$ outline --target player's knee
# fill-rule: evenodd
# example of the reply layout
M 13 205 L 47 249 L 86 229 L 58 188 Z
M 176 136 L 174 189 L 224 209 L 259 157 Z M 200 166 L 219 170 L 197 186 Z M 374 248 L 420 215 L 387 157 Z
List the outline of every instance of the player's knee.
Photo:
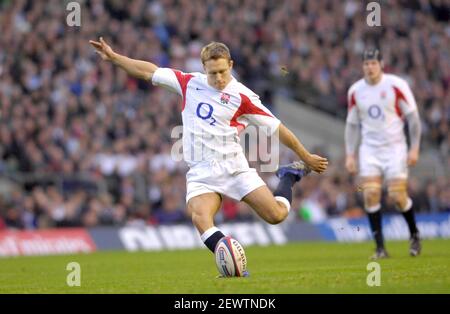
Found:
M 266 220 L 268 223 L 273 224 L 273 225 L 278 224 L 285 220 L 288 214 L 288 212 L 284 207 L 283 205 L 279 205 L 275 210 L 270 211 L 269 215 L 267 215 Z
M 364 190 L 364 202 L 366 207 L 371 207 L 375 206 L 380 203 L 381 195 L 381 190 L 377 189 L 368 189 Z
M 397 183 L 393 182 L 395 183 L 391 183 L 388 187 L 388 196 L 395 204 L 397 208 L 401 210 L 407 206 L 408 200 L 407 187 L 405 182 L 401 182 Z
M 388 196 L 396 205 L 399 201 L 400 203 L 402 199 L 402 197 L 401 193 L 395 192 L 388 192 Z
M 401 209 L 405 208 L 408 202 L 408 196 L 406 192 L 399 192 L 393 191 L 395 192 L 389 192 L 388 196 L 391 198 L 395 205 L 397 209 Z

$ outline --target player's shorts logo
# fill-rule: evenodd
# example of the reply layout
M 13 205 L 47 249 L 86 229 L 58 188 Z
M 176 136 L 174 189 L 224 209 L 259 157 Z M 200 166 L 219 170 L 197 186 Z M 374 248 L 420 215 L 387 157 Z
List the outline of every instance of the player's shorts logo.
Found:
M 377 119 L 381 117 L 382 116 L 382 112 L 381 108 L 377 105 L 371 105 L 368 109 L 368 113 L 371 118 L 373 119 Z

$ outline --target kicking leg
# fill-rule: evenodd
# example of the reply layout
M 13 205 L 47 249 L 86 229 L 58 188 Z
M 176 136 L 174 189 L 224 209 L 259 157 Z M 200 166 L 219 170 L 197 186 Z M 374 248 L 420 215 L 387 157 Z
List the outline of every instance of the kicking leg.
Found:
M 289 202 L 281 200 L 282 201 L 277 201 L 268 187 L 264 185 L 256 189 L 245 196 L 242 200 L 255 210 L 258 215 L 267 222 L 271 224 L 277 224 L 283 221 L 287 217 L 290 207 Z
M 290 209 L 290 204 L 292 201 L 292 191 L 293 185 L 297 182 L 301 180 L 301 178 L 309 174 L 311 171 L 303 162 L 297 161 L 289 165 L 281 166 L 276 173 L 280 180 L 279 184 L 273 194 L 277 200 L 289 205 L 286 206 Z
M 310 173 L 310 169 L 305 166 L 302 162 L 295 162 L 293 163 L 282 167 L 277 171 L 277 175 L 280 179 L 279 185 L 273 194 L 265 185 L 258 188 L 246 195 L 242 200 L 252 207 L 260 217 L 270 224 L 277 224 L 283 221 L 288 215 L 291 206 L 292 198 L 292 186 L 304 176 Z
M 292 188 L 296 182 L 300 181 L 301 178 L 309 174 L 312 171 L 302 162 L 297 161 L 291 164 L 278 168 L 277 175 L 280 179 L 278 186 L 273 194 L 266 185 L 264 185 L 254 190 L 245 196 L 242 200 L 252 207 L 260 217 L 269 223 L 274 225 L 279 223 L 286 219 L 291 208 L 292 196 Z

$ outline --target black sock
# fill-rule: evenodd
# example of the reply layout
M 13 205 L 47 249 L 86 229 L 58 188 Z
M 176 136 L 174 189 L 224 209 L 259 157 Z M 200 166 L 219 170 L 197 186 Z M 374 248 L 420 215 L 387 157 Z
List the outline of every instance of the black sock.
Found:
M 409 209 L 408 211 L 404 212 L 402 212 L 403 216 L 405 219 L 408 225 L 411 237 L 416 236 L 418 232 L 418 230 L 416 224 L 414 213 L 413 209 Z
M 279 183 L 274 193 L 275 196 L 280 196 L 286 198 L 291 204 L 292 200 L 292 188 L 294 184 L 295 184 L 297 180 L 295 175 L 290 173 L 287 173 L 286 175 L 281 178 Z
M 377 249 L 382 248 L 384 248 L 384 242 L 382 232 L 382 226 L 381 213 L 379 209 L 377 212 L 373 213 L 368 213 L 368 216 L 370 225 L 372 232 L 372 234 L 374 238 L 376 243 Z
M 204 241 L 205 244 L 208 248 L 210 250 L 214 253 L 215 248 L 220 239 L 225 236 L 221 231 L 217 231 L 214 233 Z

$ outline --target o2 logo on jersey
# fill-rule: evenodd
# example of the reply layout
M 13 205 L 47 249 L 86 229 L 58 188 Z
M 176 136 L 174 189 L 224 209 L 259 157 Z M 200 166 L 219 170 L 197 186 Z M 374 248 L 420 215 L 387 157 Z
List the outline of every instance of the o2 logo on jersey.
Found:
M 211 104 L 206 103 L 202 102 L 198 104 L 196 111 L 197 116 L 203 120 L 210 120 L 208 121 L 210 125 L 214 126 L 216 122 L 216 119 L 213 117 L 212 116 L 214 109 Z
M 383 119 L 383 113 L 381 108 L 377 105 L 371 105 L 368 109 L 368 115 L 373 119 L 379 119 L 379 118 Z

